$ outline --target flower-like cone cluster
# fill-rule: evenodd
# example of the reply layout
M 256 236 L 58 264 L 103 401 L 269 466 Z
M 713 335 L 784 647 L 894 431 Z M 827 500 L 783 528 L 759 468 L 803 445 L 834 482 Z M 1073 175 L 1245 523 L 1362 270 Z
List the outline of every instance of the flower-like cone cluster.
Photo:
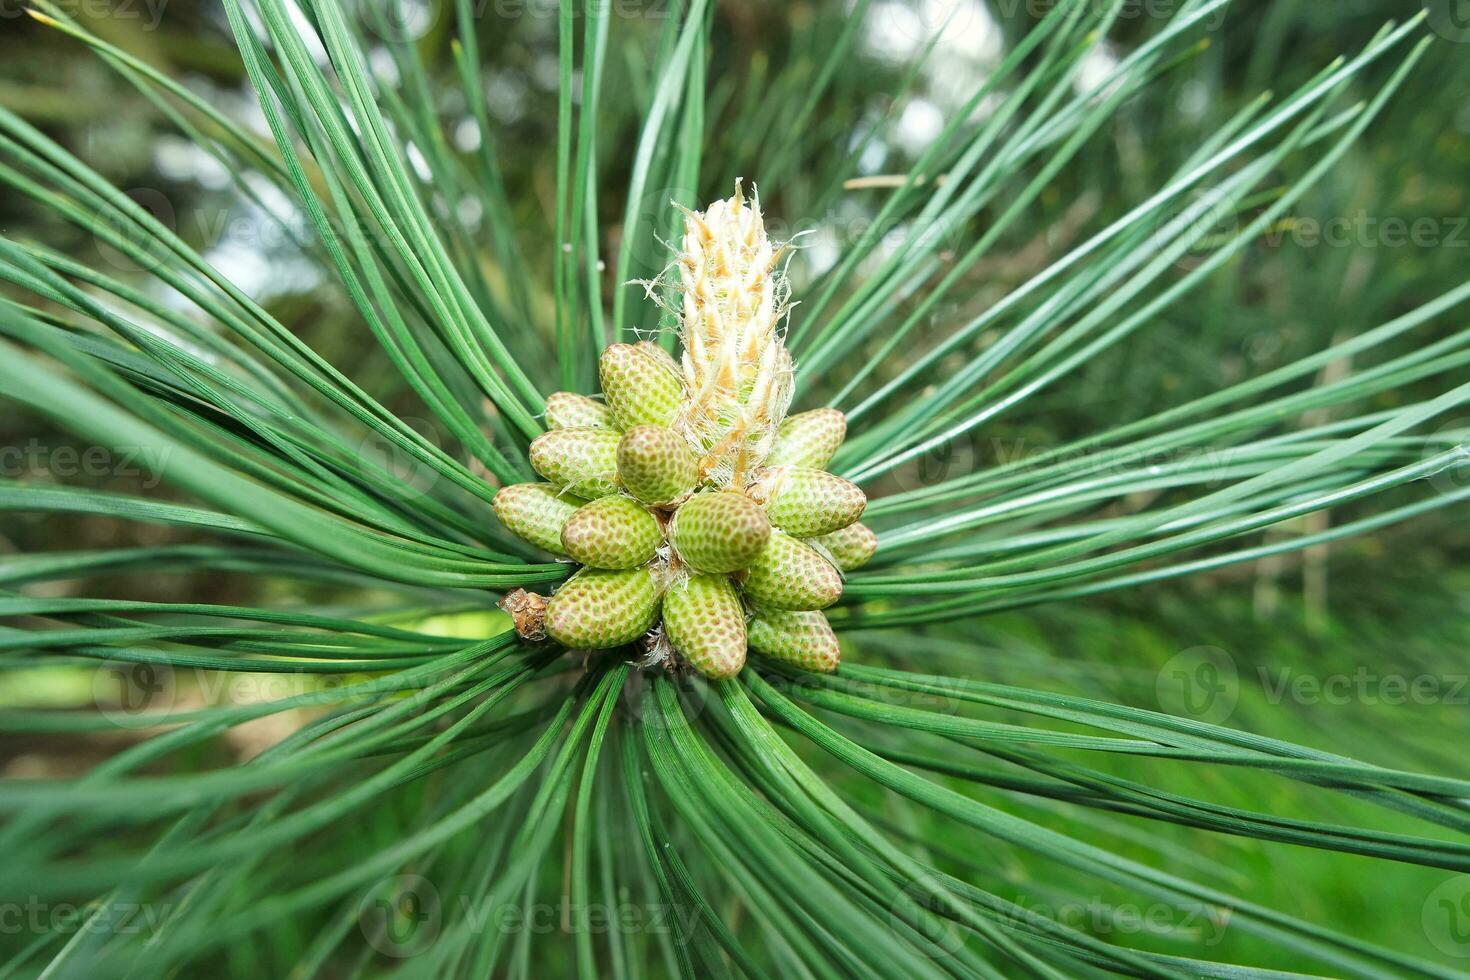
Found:
M 858 486 L 824 470 L 845 437 L 845 417 L 831 408 L 786 417 L 793 372 L 780 330 L 787 289 L 756 204 L 747 204 L 737 186 L 735 197 L 686 216 L 685 246 L 677 261 L 682 290 L 680 360 L 650 342 L 611 345 L 598 363 L 603 401 L 561 391 L 547 400 L 548 431 L 531 443 L 531 466 L 548 482 L 504 487 L 494 499 L 495 511 L 507 528 L 538 547 L 583 566 L 544 603 L 518 597 L 516 626 L 528 639 L 546 637 L 574 649 L 606 649 L 641 641 L 652 664 L 672 653 L 708 677 L 731 677 L 743 667 L 748 649 L 813 670 L 832 671 L 840 659 L 837 640 L 822 610 L 841 598 L 844 573 L 863 565 L 875 551 L 876 537 L 858 521 L 867 501 Z

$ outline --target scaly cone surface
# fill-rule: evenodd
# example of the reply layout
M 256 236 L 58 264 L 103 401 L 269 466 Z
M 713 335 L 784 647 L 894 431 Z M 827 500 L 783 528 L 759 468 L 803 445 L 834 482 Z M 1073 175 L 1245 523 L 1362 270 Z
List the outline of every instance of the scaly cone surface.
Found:
M 838 667 L 838 641 L 821 610 L 841 598 L 843 574 L 871 558 L 877 538 L 858 521 L 867 501 L 859 487 L 824 470 L 846 434 L 843 414 L 825 407 L 786 418 L 793 391 L 793 368 L 782 334 L 789 290 L 779 267 L 781 252 L 767 237 L 757 199 L 746 200 L 737 181 L 736 194 L 701 213 L 687 212 L 681 253 L 677 257 L 681 353 L 676 359 L 651 342 L 611 345 L 598 365 L 603 401 L 561 391 L 548 398 L 548 432 L 531 445 L 531 465 L 548 483 L 504 487 L 494 505 L 504 525 L 526 541 L 583 566 L 547 600 L 524 592 L 515 601 L 517 630 L 528 640 L 551 639 L 572 648 L 609 649 L 643 641 L 651 665 L 671 649 L 681 662 L 711 678 L 731 678 L 743 668 L 748 648 L 810 670 L 829 672 Z

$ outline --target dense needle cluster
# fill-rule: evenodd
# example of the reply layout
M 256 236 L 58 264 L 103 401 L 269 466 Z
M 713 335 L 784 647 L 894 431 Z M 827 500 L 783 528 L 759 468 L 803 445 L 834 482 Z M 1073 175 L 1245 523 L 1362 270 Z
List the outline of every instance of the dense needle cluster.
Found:
M 818 409 L 787 417 L 794 371 L 780 329 L 786 310 L 786 285 L 756 202 L 746 202 L 737 183 L 736 194 L 701 213 L 688 212 L 677 262 L 681 351 L 678 359 L 654 343 L 614 344 L 603 351 L 598 365 L 603 401 L 563 391 L 547 399 L 547 432 L 531 443 L 530 464 L 548 482 L 507 486 L 495 496 L 495 511 L 509 530 L 542 549 L 584 566 L 548 599 L 523 592 L 507 599 L 524 636 L 550 639 L 576 649 L 607 649 L 639 642 L 647 664 L 667 663 L 677 656 L 708 677 L 733 677 L 745 664 L 747 648 L 814 670 L 835 670 L 840 655 L 836 638 L 823 612 L 843 593 L 842 573 L 866 563 L 877 545 L 873 532 L 858 522 L 867 501 L 860 487 L 824 469 L 845 437 L 846 419 L 835 409 Z

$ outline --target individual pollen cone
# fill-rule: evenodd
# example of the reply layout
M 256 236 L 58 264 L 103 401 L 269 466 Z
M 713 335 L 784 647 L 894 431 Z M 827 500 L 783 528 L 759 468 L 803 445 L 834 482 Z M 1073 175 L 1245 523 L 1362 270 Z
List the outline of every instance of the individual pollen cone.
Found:
M 766 546 L 772 532 L 769 520 L 759 505 L 742 494 L 728 491 L 696 494 L 675 513 L 672 532 L 674 548 L 683 562 L 698 571 L 720 573 L 732 572 L 746 567 Z
M 669 429 L 653 425 L 636 425 L 624 434 L 617 448 L 617 472 L 622 485 L 638 499 L 655 506 L 667 506 L 682 501 L 694 488 L 698 478 L 698 461 L 683 440 Z
M 844 440 L 847 426 L 845 415 L 836 409 L 821 408 L 790 416 L 781 424 L 774 444 L 766 462 L 770 465 L 789 465 L 810 467 L 820 469 L 826 467 Z
M 863 523 L 854 523 L 846 527 L 813 539 L 813 544 L 820 545 L 842 571 L 847 572 L 855 570 L 865 565 L 875 552 L 877 545 L 877 538 L 874 532 Z
M 703 213 L 685 212 L 685 231 L 678 260 L 680 336 L 684 347 L 681 360 L 686 399 L 676 426 L 701 451 L 703 476 L 714 487 L 743 487 L 746 474 L 765 459 L 790 400 L 793 384 L 791 358 L 784 345 L 780 324 L 787 311 L 789 288 L 780 264 L 781 249 L 769 240 L 757 201 L 747 201 L 738 182 L 733 197 L 715 202 Z
M 548 428 L 554 430 L 570 428 L 616 428 L 610 409 L 604 404 L 582 395 L 569 392 L 556 392 L 548 397 L 545 416 Z
M 761 604 L 780 610 L 817 610 L 831 605 L 841 596 L 843 588 L 839 572 L 828 560 L 806 544 L 780 531 L 773 531 L 766 548 L 749 564 L 740 587 L 752 599 Z
M 711 678 L 731 678 L 743 667 L 746 657 L 746 628 L 744 610 L 736 590 L 725 575 L 695 575 L 683 583 L 671 587 L 664 600 L 663 617 L 665 635 L 676 650 L 700 673 Z
M 840 650 L 837 638 L 825 615 L 819 611 L 787 611 L 762 608 L 754 614 L 747 627 L 749 646 L 765 655 L 811 671 L 829 673 L 835 670 L 839 664 Z
M 618 495 L 600 498 L 578 509 L 563 525 L 560 540 L 565 553 L 578 563 L 600 569 L 630 569 L 644 564 L 653 558 L 664 538 L 659 523 L 644 507 L 627 497 Z
M 599 364 L 600 381 L 608 407 L 620 427 L 627 428 L 642 424 L 666 426 L 673 421 L 683 403 L 683 388 L 680 380 L 657 355 L 652 354 L 641 345 L 615 344 L 603 350 Z
M 576 497 L 560 493 L 556 486 L 542 483 L 524 483 L 505 487 L 498 491 L 492 504 L 497 516 L 505 527 L 518 536 L 536 546 L 559 556 L 567 555 L 561 543 L 561 529 L 585 501 Z
M 584 427 L 551 430 L 537 437 L 530 446 L 530 462 L 537 473 L 570 493 L 589 498 L 603 497 L 619 491 L 615 481 L 617 446 L 621 436 L 616 430 Z
M 661 364 L 677 377 L 682 370 L 676 358 L 667 350 L 655 343 L 646 340 L 637 342 L 633 345 L 635 349 L 646 354 L 657 363 Z
M 585 568 L 570 579 L 553 595 L 546 606 L 543 625 L 548 636 L 567 647 L 579 649 L 605 649 L 631 643 L 650 629 L 657 618 L 659 607 L 659 587 L 650 569 L 645 567 L 628 570 L 605 570 Z
M 800 466 L 775 466 L 759 471 L 755 481 L 747 491 L 754 500 L 763 503 L 773 525 L 797 537 L 809 537 L 829 533 L 854 523 L 861 515 L 866 505 L 866 496 L 856 484 L 823 470 Z

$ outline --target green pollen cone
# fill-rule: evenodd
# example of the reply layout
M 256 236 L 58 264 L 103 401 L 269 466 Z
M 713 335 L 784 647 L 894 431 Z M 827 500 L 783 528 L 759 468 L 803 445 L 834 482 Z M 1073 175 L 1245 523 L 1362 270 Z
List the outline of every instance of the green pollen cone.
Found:
M 845 438 L 847 425 L 845 415 L 836 409 L 821 408 L 790 416 L 780 425 L 776 440 L 766 461 L 769 466 L 783 465 L 802 466 L 820 469 L 827 465 Z
M 863 523 L 854 523 L 846 527 L 813 539 L 813 543 L 822 546 L 842 571 L 847 572 L 855 570 L 866 564 L 877 549 L 877 538 L 874 532 Z
M 738 673 L 744 664 L 746 656 L 746 627 L 743 607 L 737 591 L 725 575 L 696 575 L 670 589 L 663 602 L 663 622 L 666 636 L 677 651 L 700 673 L 710 678 L 728 678 Z
M 866 497 L 860 488 L 849 481 L 823 470 L 800 466 L 773 466 L 760 471 L 749 490 L 751 497 L 764 504 L 773 525 L 797 537 L 809 537 L 826 534 L 843 528 L 858 520 L 866 506 Z
M 662 365 L 677 377 L 682 377 L 682 370 L 678 361 L 672 353 L 655 343 L 646 340 L 637 342 L 633 346 L 638 350 L 646 354 L 653 360 Z
M 755 613 L 747 626 L 749 647 L 767 656 L 815 672 L 830 673 L 838 667 L 840 656 L 838 640 L 825 615 L 819 611 L 789 611 L 762 609 Z
M 569 392 L 555 392 L 547 398 L 545 418 L 548 428 L 554 430 L 570 428 L 616 428 L 610 409 L 604 404 L 586 396 Z
M 657 618 L 659 607 L 659 588 L 649 568 L 616 571 L 584 568 L 564 584 L 550 599 L 545 609 L 544 628 L 548 636 L 567 647 L 579 649 L 605 649 L 630 643 L 647 632 Z
M 741 583 L 742 590 L 756 602 L 780 610 L 815 610 L 830 606 L 841 596 L 843 587 L 840 574 L 831 563 L 808 545 L 780 531 L 773 531 L 766 547 L 748 567 Z
M 698 460 L 680 437 L 667 428 L 651 425 L 639 425 L 627 430 L 617 448 L 617 471 L 623 486 L 637 498 L 651 505 L 665 506 L 679 502 L 693 490 L 698 478 Z
M 726 573 L 745 568 L 766 546 L 772 532 L 769 520 L 760 506 L 742 494 L 728 490 L 696 494 L 677 510 L 673 519 L 672 538 L 675 549 L 682 560 L 697 571 Z
M 645 508 L 630 498 L 619 495 L 600 498 L 578 509 L 565 523 L 561 531 L 560 542 L 566 554 L 581 564 L 602 569 L 628 569 L 640 566 L 651 560 L 664 538 L 659 523 Z
M 540 483 L 527 483 L 508 486 L 498 491 L 492 504 L 497 516 L 507 529 L 534 545 L 559 556 L 567 555 L 561 543 L 561 529 L 573 515 L 586 501 L 574 496 L 559 493 L 556 486 Z
M 636 345 L 614 344 L 604 350 L 599 363 L 600 380 L 606 402 L 619 426 L 626 428 L 642 424 L 666 426 L 673 421 L 683 402 L 683 387 L 679 378 L 663 361 Z
M 617 448 L 620 436 L 616 430 L 584 427 L 552 430 L 536 438 L 530 446 L 531 465 L 543 478 L 575 494 L 591 499 L 619 492 L 615 481 Z

